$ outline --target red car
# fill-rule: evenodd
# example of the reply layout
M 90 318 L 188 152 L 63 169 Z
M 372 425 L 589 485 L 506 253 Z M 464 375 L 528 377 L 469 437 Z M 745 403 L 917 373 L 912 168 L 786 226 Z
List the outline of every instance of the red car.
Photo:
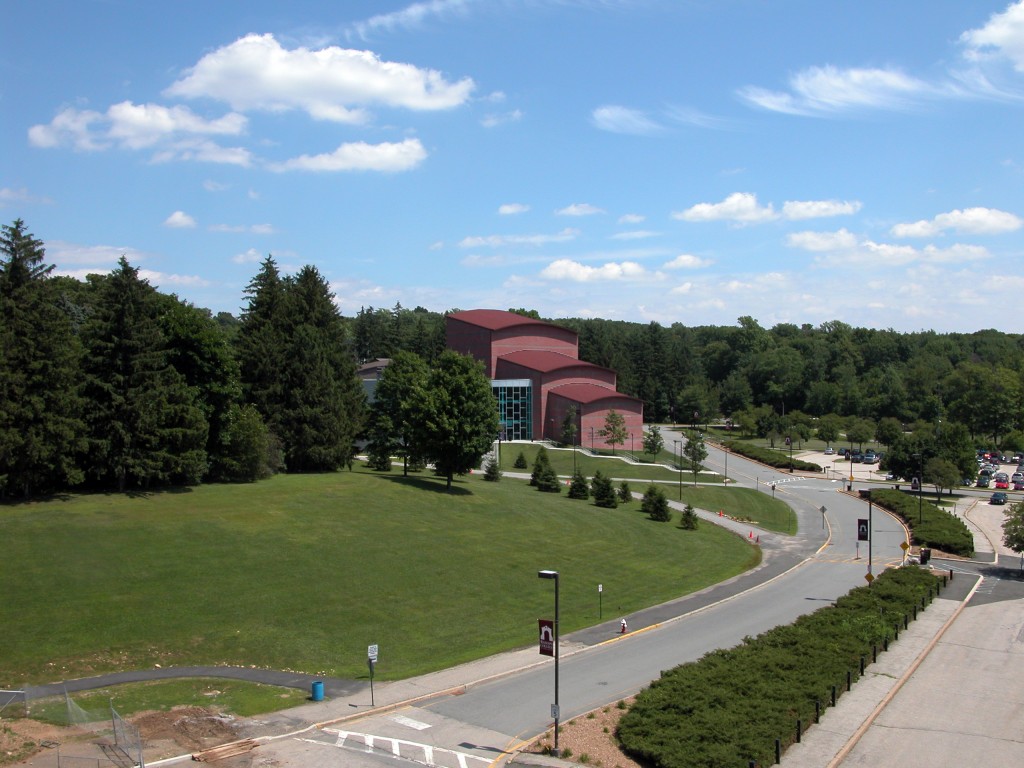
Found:
M 995 480 L 995 489 L 1009 489 L 1009 483 L 1006 479 Z

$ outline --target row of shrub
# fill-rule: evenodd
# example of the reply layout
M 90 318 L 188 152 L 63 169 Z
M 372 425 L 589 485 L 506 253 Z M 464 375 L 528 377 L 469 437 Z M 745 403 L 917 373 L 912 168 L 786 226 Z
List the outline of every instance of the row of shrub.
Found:
M 816 702 L 830 704 L 833 688 L 845 690 L 848 674 L 858 679 L 863 658 L 870 662 L 874 649 L 880 650 L 897 635 L 910 615 L 939 589 L 941 582 L 929 571 L 914 566 L 885 571 L 870 587 L 860 587 L 839 598 L 834 604 L 755 637 L 731 649 L 713 651 L 697 661 L 667 671 L 640 694 L 620 722 L 617 733 L 625 752 L 651 768 L 692 768 L 773 764 L 776 739 L 783 749 L 795 741 L 796 720 L 810 725 L 816 713 Z
M 731 440 L 723 444 L 726 449 L 732 452 L 777 469 L 793 469 L 803 471 L 822 473 L 823 469 L 820 465 L 798 459 L 792 459 L 788 455 L 775 450 L 752 444 Z
M 974 556 L 974 541 L 971 532 L 961 519 L 929 502 L 925 501 L 918 495 L 890 489 L 871 489 L 869 497 L 872 501 L 899 517 L 911 531 L 913 544 L 934 548 L 946 553 L 967 557 Z

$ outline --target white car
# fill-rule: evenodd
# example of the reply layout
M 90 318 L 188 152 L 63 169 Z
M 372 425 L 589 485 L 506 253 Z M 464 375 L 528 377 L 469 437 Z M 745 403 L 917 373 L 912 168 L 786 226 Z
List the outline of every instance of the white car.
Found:
M 826 455 L 834 455 L 835 451 L 832 447 L 827 447 L 824 451 L 825 456 Z

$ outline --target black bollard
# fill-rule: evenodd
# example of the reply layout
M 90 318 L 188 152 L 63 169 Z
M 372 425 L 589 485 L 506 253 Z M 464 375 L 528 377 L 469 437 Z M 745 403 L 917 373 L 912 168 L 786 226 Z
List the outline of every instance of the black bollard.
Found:
M 802 721 L 798 718 L 796 725 L 796 743 L 801 743 L 802 733 Z
M 851 690 L 852 682 L 852 673 L 849 669 L 847 672 L 847 682 L 846 689 L 848 693 Z
M 817 725 L 820 721 L 820 713 L 821 705 L 820 700 L 815 700 L 815 719 L 814 721 Z
M 888 651 L 889 640 L 887 636 L 886 635 L 883 639 L 883 649 L 884 651 Z
M 781 762 L 781 743 L 779 739 L 775 739 L 775 763 L 777 764 Z
M 831 706 L 836 707 L 837 691 L 837 687 L 834 685 L 832 685 L 831 690 Z
M 877 644 L 873 643 L 872 648 L 872 663 L 876 663 L 877 661 Z
M 860 661 L 859 672 L 860 676 L 864 676 L 865 664 L 865 656 L 861 654 Z

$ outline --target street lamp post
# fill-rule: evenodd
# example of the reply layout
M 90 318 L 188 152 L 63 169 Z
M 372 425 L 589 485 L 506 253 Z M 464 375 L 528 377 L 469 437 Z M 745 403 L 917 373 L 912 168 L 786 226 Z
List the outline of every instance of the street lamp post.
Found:
M 919 506 L 919 527 L 922 523 L 923 516 L 922 507 L 923 477 L 923 454 L 919 453 L 914 453 L 913 457 L 919 460 L 918 490 Z
M 630 432 L 631 450 L 631 455 L 634 460 L 635 460 L 634 436 L 633 432 Z
M 729 450 L 727 444 L 725 447 L 725 467 L 723 481 L 723 483 L 726 487 L 729 481 L 728 476 L 728 462 Z
M 560 715 L 559 708 L 559 572 L 552 570 L 539 570 L 538 578 L 554 580 L 554 604 L 555 608 L 554 629 L 554 703 L 551 710 L 554 723 L 554 745 L 555 755 L 559 754 L 558 744 L 559 740 L 559 719 Z
M 593 454 L 595 447 L 594 437 L 595 433 L 594 428 L 593 426 L 590 426 L 591 438 L 591 450 Z
M 682 440 L 673 440 L 674 444 L 676 448 L 678 476 L 679 499 L 681 502 L 682 496 L 681 490 L 682 488 L 682 471 L 681 460 Z

